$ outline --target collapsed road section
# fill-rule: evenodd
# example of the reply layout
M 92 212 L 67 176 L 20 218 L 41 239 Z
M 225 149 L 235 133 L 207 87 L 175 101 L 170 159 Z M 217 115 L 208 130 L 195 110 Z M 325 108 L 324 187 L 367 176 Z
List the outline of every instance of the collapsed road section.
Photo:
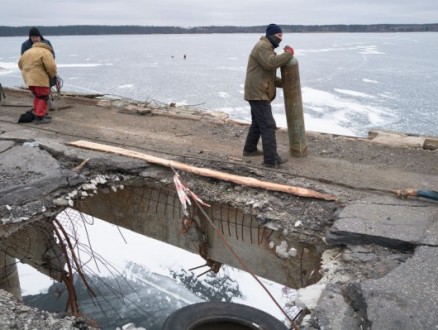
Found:
M 2 222 L 0 248 L 6 259 L 18 258 L 58 280 L 65 274 L 66 265 L 80 265 L 68 252 L 68 241 L 55 217 L 66 208 L 73 208 L 108 221 L 166 241 L 203 255 L 212 271 L 222 264 L 239 264 L 226 250 L 214 231 L 219 231 L 255 273 L 299 289 L 294 303 L 304 311 L 303 328 L 380 329 L 402 323 L 411 328 L 433 328 L 438 322 L 435 313 L 438 294 L 435 283 L 438 228 L 437 201 L 411 192 L 437 189 L 436 149 L 393 147 L 353 138 L 313 134 L 309 136 L 309 157 L 292 160 L 282 169 L 265 170 L 252 159 L 241 159 L 240 141 L 246 126 L 208 121 L 189 120 L 182 125 L 171 116 L 136 117 L 79 101 L 74 113 L 58 111 L 49 129 L 16 124 L 17 108 L 2 108 L 0 151 L 0 217 Z M 175 174 L 171 168 L 130 157 L 74 147 L 68 144 L 79 139 L 85 139 L 155 156 L 197 167 L 282 185 L 306 189 L 337 198 L 326 200 L 245 185 L 183 171 L 177 171 L 186 185 L 205 203 L 204 210 L 215 226 L 211 228 L 203 212 L 193 210 L 189 218 L 185 217 L 173 178 Z M 199 131 L 203 143 L 191 140 L 194 125 Z M 95 122 L 107 117 L 118 118 L 100 127 Z M 69 311 L 78 313 L 77 307 L 72 298 Z M 72 118 L 86 115 L 89 120 L 80 122 Z M 285 142 L 285 136 L 279 131 L 280 148 Z M 14 268 L 7 268 L 4 273 L 14 276 Z M 218 135 L 226 142 L 221 146 L 216 143 Z M 166 136 L 164 127 L 170 128 L 172 134 Z M 418 308 L 418 301 L 429 308 Z M 122 124 L 131 129 L 123 132 Z M 143 122 L 140 128 L 134 122 Z M 26 245 L 17 244 L 26 240 Z

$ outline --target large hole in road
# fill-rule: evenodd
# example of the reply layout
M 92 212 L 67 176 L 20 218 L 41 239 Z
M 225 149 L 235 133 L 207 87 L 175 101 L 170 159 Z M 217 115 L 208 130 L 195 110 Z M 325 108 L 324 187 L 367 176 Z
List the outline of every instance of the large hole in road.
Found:
M 168 187 L 149 185 L 124 186 L 118 188 L 106 187 L 97 189 L 94 194 L 75 203 L 76 210 L 111 223 L 200 255 L 213 271 L 225 264 L 244 270 L 249 270 L 257 275 L 293 288 L 299 288 L 318 282 L 322 247 L 303 243 L 285 236 L 283 230 L 262 225 L 253 211 L 248 212 L 230 205 L 204 199 L 205 205 L 193 203 L 188 208 L 189 215 L 184 214 L 176 190 Z

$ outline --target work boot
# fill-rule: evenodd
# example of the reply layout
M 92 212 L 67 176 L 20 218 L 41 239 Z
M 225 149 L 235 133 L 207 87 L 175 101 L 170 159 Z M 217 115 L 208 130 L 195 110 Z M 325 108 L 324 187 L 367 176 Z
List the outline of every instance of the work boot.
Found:
M 39 117 L 38 116 L 34 119 L 33 123 L 38 125 L 41 124 L 47 124 L 51 122 L 51 119 L 46 118 L 45 116 Z
M 254 151 L 245 151 L 244 149 L 243 153 L 243 156 L 258 156 L 263 155 L 263 151 L 257 149 Z
M 47 114 L 44 116 L 44 118 L 49 119 L 51 120 L 52 118 L 52 116 Z
M 263 162 L 263 166 L 271 168 L 276 168 L 280 167 L 280 165 L 288 162 L 288 159 L 284 159 L 279 156 L 277 156 L 276 161 L 275 159 L 274 163 L 267 163 Z

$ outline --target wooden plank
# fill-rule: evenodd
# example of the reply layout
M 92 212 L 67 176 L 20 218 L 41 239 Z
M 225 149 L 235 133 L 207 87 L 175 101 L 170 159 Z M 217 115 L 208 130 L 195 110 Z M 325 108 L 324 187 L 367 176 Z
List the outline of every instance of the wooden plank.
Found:
M 181 170 L 203 176 L 230 182 L 246 186 L 261 188 L 274 191 L 278 191 L 304 197 L 335 201 L 337 196 L 321 193 L 311 189 L 304 188 L 263 181 L 254 178 L 235 175 L 206 168 L 201 168 L 175 161 L 165 159 L 122 148 L 81 140 L 69 143 L 67 144 L 69 145 L 81 148 L 115 154 L 143 160 L 152 163 Z
M 19 101 L 13 101 L 11 102 L 2 102 L 1 105 L 7 107 L 28 107 L 32 108 L 34 106 L 30 103 L 27 104 Z

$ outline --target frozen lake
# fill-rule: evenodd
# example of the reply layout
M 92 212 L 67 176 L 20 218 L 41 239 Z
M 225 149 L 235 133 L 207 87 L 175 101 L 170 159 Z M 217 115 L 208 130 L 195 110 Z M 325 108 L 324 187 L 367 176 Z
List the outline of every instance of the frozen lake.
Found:
M 437 135 L 438 119 L 436 107 L 438 84 L 437 33 L 344 33 L 286 34 L 282 45 L 289 44 L 293 46 L 299 63 L 306 130 L 360 136 L 366 136 L 370 129 L 380 128 L 394 130 L 412 134 Z M 206 110 L 222 110 L 237 119 L 249 120 L 249 106 L 243 99 L 243 88 L 248 54 L 260 35 L 256 34 L 211 34 L 207 35 L 126 35 L 46 37 L 51 41 L 56 51 L 59 74 L 64 79 L 64 90 L 117 95 L 142 101 L 153 100 L 160 102 L 193 105 Z M 0 82 L 5 86 L 22 86 L 22 78 L 17 66 L 20 47 L 25 37 L 3 37 L 0 52 Z M 283 94 L 279 91 L 272 107 L 278 126 L 286 127 Z

